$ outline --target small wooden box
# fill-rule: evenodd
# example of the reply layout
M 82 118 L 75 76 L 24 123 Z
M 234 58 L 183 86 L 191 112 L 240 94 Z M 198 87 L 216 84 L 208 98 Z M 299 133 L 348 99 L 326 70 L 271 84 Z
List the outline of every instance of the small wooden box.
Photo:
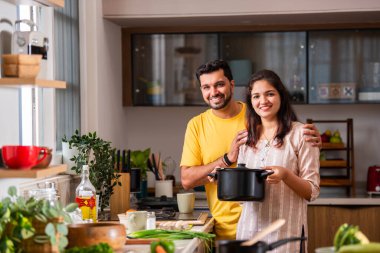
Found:
M 2 58 L 3 76 L 6 77 L 35 78 L 39 74 L 42 55 L 36 55 L 16 54 L 9 55 L 3 55 Z

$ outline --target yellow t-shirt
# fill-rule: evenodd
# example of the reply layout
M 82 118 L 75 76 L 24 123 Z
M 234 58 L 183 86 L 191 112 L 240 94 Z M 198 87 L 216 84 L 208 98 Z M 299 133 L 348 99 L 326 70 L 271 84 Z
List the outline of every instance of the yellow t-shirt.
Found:
M 191 119 L 187 125 L 181 162 L 181 166 L 196 166 L 209 164 L 222 156 L 229 151 L 232 142 L 238 131 L 245 129 L 245 118 L 246 106 L 243 102 L 238 102 L 242 104 L 242 109 L 239 114 L 232 118 L 224 119 L 218 117 L 214 115 L 211 109 L 210 109 Z M 208 182 L 205 186 L 208 204 L 211 213 L 215 220 L 215 232 L 218 239 L 235 239 L 236 235 L 236 226 L 240 216 L 241 210 L 241 205 L 237 202 L 223 201 L 219 201 L 217 197 L 217 184 Z

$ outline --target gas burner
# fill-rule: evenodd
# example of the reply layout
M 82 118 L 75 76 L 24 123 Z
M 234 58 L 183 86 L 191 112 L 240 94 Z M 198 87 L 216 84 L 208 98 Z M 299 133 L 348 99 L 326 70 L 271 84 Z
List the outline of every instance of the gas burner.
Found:
M 139 210 L 160 210 L 164 208 L 169 209 L 176 211 L 178 211 L 178 209 L 177 202 L 175 198 L 168 198 L 166 196 L 159 198 L 149 197 L 138 200 L 137 205 Z
M 165 207 L 163 208 L 155 211 L 156 219 L 161 220 L 166 220 L 175 219 L 176 213 L 176 211 L 172 208 L 165 208 Z

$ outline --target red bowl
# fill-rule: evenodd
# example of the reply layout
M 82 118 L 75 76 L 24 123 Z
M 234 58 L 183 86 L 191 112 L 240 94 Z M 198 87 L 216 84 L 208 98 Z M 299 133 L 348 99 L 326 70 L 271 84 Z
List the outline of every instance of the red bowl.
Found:
M 18 146 L 3 146 L 2 151 L 3 161 L 6 166 L 11 169 L 30 169 L 44 159 L 48 153 L 46 147 L 30 146 Z M 46 151 L 42 157 L 39 157 L 41 150 L 45 150 Z

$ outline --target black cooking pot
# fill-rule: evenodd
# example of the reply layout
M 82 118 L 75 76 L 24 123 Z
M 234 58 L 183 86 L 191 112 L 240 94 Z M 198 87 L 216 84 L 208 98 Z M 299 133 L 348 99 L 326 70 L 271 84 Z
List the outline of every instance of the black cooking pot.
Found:
M 270 175 L 275 172 L 270 170 L 252 169 L 246 168 L 244 164 L 240 164 L 235 168 L 220 168 L 216 169 L 216 173 L 209 174 L 209 176 L 214 177 L 217 181 L 217 194 L 219 200 L 228 201 L 262 201 L 265 196 L 265 181 L 268 175 Z
M 241 243 L 245 241 L 243 240 L 222 240 L 216 241 L 216 252 L 219 253 L 263 253 L 274 249 L 280 246 L 289 242 L 306 240 L 306 237 L 292 237 L 290 238 L 282 239 L 278 241 L 268 244 L 262 241 L 260 241 L 256 243 L 251 246 L 241 246 Z

